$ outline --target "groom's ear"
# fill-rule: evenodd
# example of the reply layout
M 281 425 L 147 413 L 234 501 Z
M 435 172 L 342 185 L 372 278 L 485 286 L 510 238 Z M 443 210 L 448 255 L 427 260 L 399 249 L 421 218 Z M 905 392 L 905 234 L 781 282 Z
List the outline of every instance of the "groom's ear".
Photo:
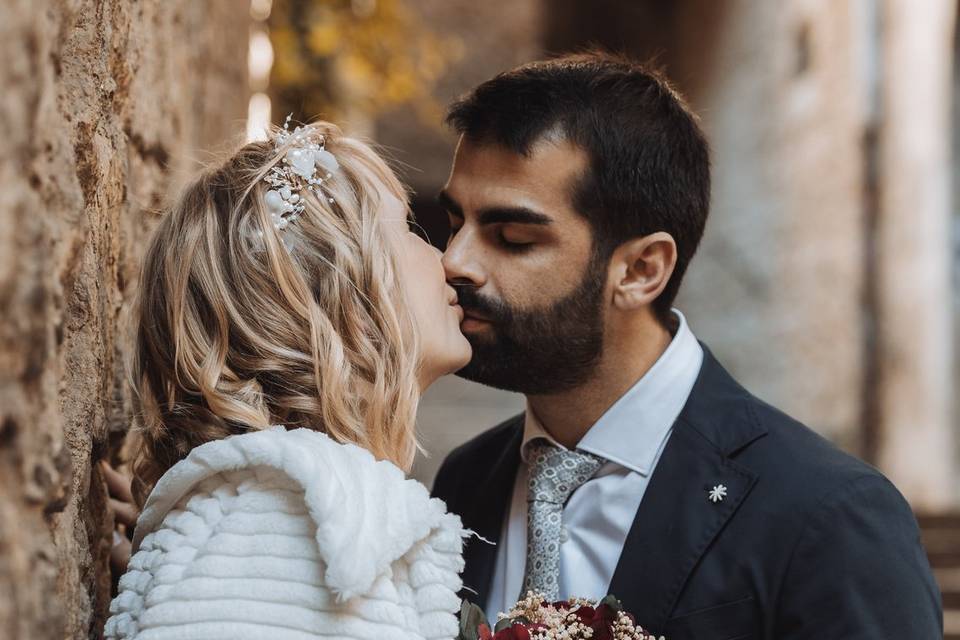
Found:
M 612 302 L 616 308 L 626 311 L 635 310 L 653 303 L 666 287 L 675 268 L 677 260 L 677 251 L 676 242 L 670 234 L 665 232 L 657 232 L 652 234 L 631 240 L 619 246 L 614 252 L 611 258 L 609 275 L 612 286 Z

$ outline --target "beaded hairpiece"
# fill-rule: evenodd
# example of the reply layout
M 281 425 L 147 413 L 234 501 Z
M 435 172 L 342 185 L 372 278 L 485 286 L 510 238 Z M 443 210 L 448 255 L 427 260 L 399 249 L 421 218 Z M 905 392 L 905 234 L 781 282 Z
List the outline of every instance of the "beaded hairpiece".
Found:
M 291 133 L 289 126 L 292 117 L 291 113 L 285 120 L 283 130 L 275 136 L 274 145 L 277 151 L 286 146 L 290 145 L 280 162 L 263 178 L 272 188 L 265 193 L 264 200 L 269 210 L 275 228 L 281 232 L 301 215 L 305 208 L 302 195 L 303 188 L 333 203 L 333 199 L 323 187 L 324 181 L 331 178 L 340 166 L 335 156 L 326 150 L 324 136 L 308 125 L 296 127 Z

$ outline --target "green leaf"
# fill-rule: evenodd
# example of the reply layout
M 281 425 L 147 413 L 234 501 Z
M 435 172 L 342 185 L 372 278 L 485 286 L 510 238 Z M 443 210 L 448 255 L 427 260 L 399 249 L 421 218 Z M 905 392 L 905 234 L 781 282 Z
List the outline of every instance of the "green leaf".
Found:
M 522 624 L 527 625 L 531 623 L 525 616 L 518 616 L 514 618 L 504 618 L 498 622 L 494 629 L 494 634 L 502 630 L 517 624 Z
M 599 605 L 605 604 L 615 611 L 615 612 L 619 612 L 623 610 L 622 604 L 620 602 L 614 595 L 608 595 L 600 601 Z
M 494 634 L 498 633 L 504 629 L 509 627 L 513 625 L 513 620 L 509 618 L 505 618 L 498 621 L 494 628 Z
M 478 640 L 479 636 L 479 628 L 481 624 L 487 624 L 485 614 L 480 607 L 464 599 L 462 602 L 460 616 L 460 633 L 457 640 Z

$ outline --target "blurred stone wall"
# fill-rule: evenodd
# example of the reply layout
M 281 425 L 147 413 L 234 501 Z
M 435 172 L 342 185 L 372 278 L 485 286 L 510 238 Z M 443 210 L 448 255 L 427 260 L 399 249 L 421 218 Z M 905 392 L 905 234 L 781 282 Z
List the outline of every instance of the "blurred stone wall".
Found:
M 677 4 L 669 22 L 669 53 L 663 56 L 670 74 L 690 96 L 705 125 L 714 151 L 713 209 L 702 247 L 695 260 L 678 304 L 689 312 L 692 325 L 748 388 L 852 452 L 879 466 L 919 510 L 954 506 L 960 494 L 952 405 L 953 387 L 950 268 L 950 97 L 956 1 L 870 0 L 838 3 L 825 0 L 793 0 L 774 5 L 760 0 L 686 0 Z
M 865 141 L 871 121 L 870 17 L 856 11 L 857 3 L 797 2 L 777 4 L 746 0 L 723 3 L 723 10 L 704 0 L 689 0 L 673 18 L 674 39 L 669 71 L 689 94 L 706 127 L 713 148 L 714 182 L 712 210 L 703 245 L 691 268 L 679 304 L 689 312 L 693 326 L 748 388 L 854 453 L 863 453 L 863 399 L 867 350 L 865 301 L 867 195 Z
M 0 526 L 0 637 L 32 640 L 100 637 L 110 595 L 108 564 L 111 524 L 104 515 L 106 495 L 103 481 L 92 462 L 107 455 L 109 435 L 126 431 L 130 409 L 120 355 L 128 351 L 125 319 L 144 241 L 174 180 L 201 152 L 242 130 L 246 106 L 247 4 L 243 3 L 148 0 L 133 3 L 122 0 L 7 0 L 0 9 L 0 234 Z
M 957 125 L 951 118 L 953 47 L 957 13 L 957 0 L 930 0 L 918 4 L 902 0 L 885 0 L 881 5 L 880 23 L 882 80 L 876 94 L 880 106 L 877 158 L 878 193 L 875 244 L 876 331 L 878 372 L 875 399 L 878 428 L 876 461 L 919 510 L 957 506 L 960 495 L 960 466 L 957 461 L 958 430 L 953 413 L 957 380 L 954 360 L 951 292 L 951 251 L 951 163 L 959 160 L 951 154 L 951 129 Z

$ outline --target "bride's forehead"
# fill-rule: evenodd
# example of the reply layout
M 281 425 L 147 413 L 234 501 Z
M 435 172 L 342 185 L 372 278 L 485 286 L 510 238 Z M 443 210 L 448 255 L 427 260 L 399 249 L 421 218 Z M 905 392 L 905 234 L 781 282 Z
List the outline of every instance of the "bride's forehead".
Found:
M 408 206 L 406 202 L 400 199 L 388 190 L 384 189 L 379 196 L 381 197 L 379 216 L 383 221 L 397 221 L 406 223 L 408 218 Z

